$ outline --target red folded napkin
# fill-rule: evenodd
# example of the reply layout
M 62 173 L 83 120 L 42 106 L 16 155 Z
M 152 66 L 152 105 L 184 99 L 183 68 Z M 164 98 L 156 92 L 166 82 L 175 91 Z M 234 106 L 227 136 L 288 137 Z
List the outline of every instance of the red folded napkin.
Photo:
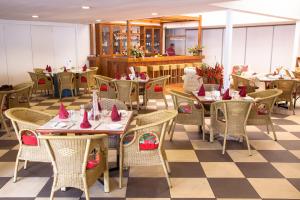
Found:
M 88 160 L 87 162 L 86 169 L 92 169 L 96 167 L 97 165 L 98 167 L 99 161 L 95 160 Z
M 59 119 L 67 119 L 69 117 L 69 113 L 68 112 L 62 102 L 59 109 Z
M 229 89 L 227 89 L 224 94 L 222 98 L 224 100 L 231 100 L 232 97 L 229 95 Z
M 51 66 L 48 66 L 48 67 L 47 71 L 50 72 L 52 72 L 52 70 Z
M 131 80 L 128 74 L 126 74 L 126 80 Z
M 240 97 L 246 97 L 247 92 L 246 91 L 246 86 L 245 86 L 241 87 L 241 88 L 239 92 Z
M 86 63 L 82 68 L 82 71 L 86 71 L 87 69 Z
M 49 66 L 47 64 L 46 69 L 48 71 Z
M 198 92 L 198 96 L 205 96 L 205 89 L 203 83 Z
M 64 72 L 67 72 L 67 70 L 65 66 L 64 68 Z
M 118 80 L 122 79 L 121 78 L 120 74 L 117 72 L 115 75 L 115 79 Z
M 143 71 L 140 75 L 140 77 L 142 80 L 146 80 L 146 75 Z
M 84 111 L 83 121 L 81 122 L 80 127 L 83 128 L 90 128 L 91 126 L 91 125 L 88 120 L 88 115 L 87 111 Z
M 37 146 L 38 144 L 37 138 L 36 137 L 31 131 L 27 130 L 23 130 L 21 133 L 21 135 L 22 143 L 26 145 L 33 146 Z
M 119 114 L 118 110 L 116 106 L 117 105 L 113 105 L 111 113 L 111 117 L 112 121 L 120 121 L 121 119 L 121 114 Z

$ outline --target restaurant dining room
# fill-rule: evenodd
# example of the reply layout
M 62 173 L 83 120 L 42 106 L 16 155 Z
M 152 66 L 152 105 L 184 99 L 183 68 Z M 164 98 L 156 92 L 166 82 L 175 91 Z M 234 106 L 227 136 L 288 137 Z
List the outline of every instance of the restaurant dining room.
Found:
M 271 200 L 300 199 L 300 0 L 149 0 L 145 1 L 131 0 L 9 0 L 0 2 L 0 200 L 226 200 Z

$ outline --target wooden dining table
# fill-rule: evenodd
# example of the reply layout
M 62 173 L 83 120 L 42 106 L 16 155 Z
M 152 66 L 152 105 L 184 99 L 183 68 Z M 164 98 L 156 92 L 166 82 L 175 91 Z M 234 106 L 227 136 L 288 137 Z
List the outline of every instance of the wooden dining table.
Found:
M 210 138 L 210 142 L 213 142 L 214 140 L 214 133 L 218 132 L 219 130 L 216 129 L 217 125 L 216 127 L 215 123 L 217 119 L 216 118 L 216 109 L 213 103 L 216 102 L 221 101 L 223 100 L 221 95 L 220 91 L 207 91 L 205 92 L 205 96 L 198 96 L 198 91 L 193 91 L 192 93 L 196 100 L 200 103 L 205 104 L 209 104 L 210 106 L 210 121 L 211 121 L 209 129 Z M 230 95 L 232 96 L 232 100 L 238 100 L 249 101 L 253 102 L 254 100 L 253 98 L 248 96 L 244 97 L 240 97 L 239 92 L 234 90 L 230 90 Z

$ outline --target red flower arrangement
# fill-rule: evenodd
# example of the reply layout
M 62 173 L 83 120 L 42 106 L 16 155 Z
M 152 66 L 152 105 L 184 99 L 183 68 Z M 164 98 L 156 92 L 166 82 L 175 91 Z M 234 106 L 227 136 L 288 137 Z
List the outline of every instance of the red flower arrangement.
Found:
M 205 64 L 202 64 L 201 68 L 197 68 L 197 74 L 203 78 L 204 83 L 209 84 L 223 84 L 223 66 L 217 62 L 214 68 L 210 66 L 209 65 L 204 63 Z

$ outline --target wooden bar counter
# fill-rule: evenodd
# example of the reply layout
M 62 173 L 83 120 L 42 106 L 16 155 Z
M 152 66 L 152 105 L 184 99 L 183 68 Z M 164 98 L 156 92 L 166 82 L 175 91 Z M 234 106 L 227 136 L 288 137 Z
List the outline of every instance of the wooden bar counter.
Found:
M 115 56 L 117 57 L 110 57 L 106 58 L 107 62 L 106 61 L 106 65 L 102 66 L 101 74 L 111 77 L 115 77 L 115 75 L 117 72 L 121 74 L 125 73 L 129 73 L 128 67 L 132 66 L 142 66 L 157 65 L 172 64 L 176 64 L 191 63 L 202 62 L 203 57 L 205 56 L 172 56 L 150 57 L 139 58 L 125 57 L 119 57 Z

